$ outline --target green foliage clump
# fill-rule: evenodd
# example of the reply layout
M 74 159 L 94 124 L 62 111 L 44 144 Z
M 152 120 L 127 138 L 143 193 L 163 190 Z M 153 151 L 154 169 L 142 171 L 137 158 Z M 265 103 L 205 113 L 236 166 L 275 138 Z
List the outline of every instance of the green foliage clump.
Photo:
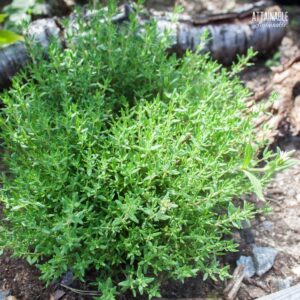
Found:
M 9 171 L 3 178 L 1 201 L 5 216 L 0 227 L 1 247 L 12 248 L 16 256 L 23 257 L 40 268 L 43 279 L 49 282 L 71 269 L 77 278 L 84 280 L 87 270 L 98 270 L 96 284 L 104 299 L 114 299 L 119 292 L 129 289 L 136 295 L 146 293 L 151 297 L 159 295 L 159 283 L 167 278 L 183 280 L 202 272 L 205 278 L 227 277 L 227 268 L 218 265 L 218 256 L 235 249 L 234 241 L 223 239 L 225 235 L 240 226 L 240 222 L 253 216 L 254 208 L 246 202 L 243 207 L 235 207 L 232 200 L 255 189 L 260 192 L 262 183 L 266 182 L 274 171 L 285 162 L 284 158 L 265 152 L 263 156 L 271 161 L 254 177 L 255 168 L 259 161 L 254 150 L 255 133 L 249 117 L 243 114 L 245 107 L 243 99 L 249 94 L 240 82 L 207 56 L 188 53 L 180 60 L 166 53 L 169 43 L 168 35 L 159 35 L 154 22 L 140 30 L 135 15 L 124 28 L 114 24 L 111 17 L 115 11 L 111 8 L 87 23 L 80 23 L 77 32 L 68 38 L 68 50 L 52 44 L 46 62 L 36 49 L 32 50 L 34 62 L 25 72 L 14 79 L 13 88 L 1 96 L 5 106 L 1 114 L 1 135 L 5 151 L 5 162 Z

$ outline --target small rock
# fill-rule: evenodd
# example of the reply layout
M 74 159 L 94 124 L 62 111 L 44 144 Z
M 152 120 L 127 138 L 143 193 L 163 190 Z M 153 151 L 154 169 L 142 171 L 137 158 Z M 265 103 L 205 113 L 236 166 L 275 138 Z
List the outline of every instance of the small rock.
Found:
M 278 291 L 288 288 L 292 285 L 293 279 L 291 277 L 287 277 L 289 278 L 281 279 L 276 280 L 275 285 L 275 286 L 277 290 Z
M 273 229 L 273 223 L 269 221 L 264 221 L 262 224 L 263 228 L 268 231 L 272 231 Z
M 73 280 L 74 280 L 72 271 L 68 270 L 61 280 L 61 283 L 65 285 L 70 286 L 72 284 Z
M 251 285 L 253 286 L 248 287 L 248 292 L 250 299 L 256 299 L 260 298 L 264 296 L 266 296 L 266 292 L 262 289 L 258 287 Z
M 289 189 L 286 193 L 287 195 L 291 197 L 295 197 L 297 194 L 295 190 L 291 189 Z
M 56 290 L 53 295 L 52 293 L 50 296 L 50 300 L 58 300 L 60 299 L 66 294 L 65 291 L 61 290 Z
M 18 299 L 14 296 L 9 296 L 4 299 L 6 300 L 16 300 Z
M 282 211 L 281 207 L 276 207 L 272 210 L 277 213 Z
M 275 249 L 270 247 L 259 247 L 255 246 L 253 249 L 253 260 L 257 275 L 260 276 L 262 275 L 272 268 L 273 265 L 277 254 L 279 252 Z
M 0 300 L 5 300 L 8 295 L 10 294 L 10 290 L 3 290 L 1 291 L 0 292 Z
M 300 277 L 300 266 L 295 266 L 297 267 L 292 268 L 293 273 L 298 277 Z
M 266 219 L 266 217 L 264 216 L 260 216 L 259 218 L 261 222 L 264 222 Z
M 237 299 L 240 300 L 248 299 L 249 298 L 249 294 L 247 290 L 249 288 L 243 283 L 242 283 L 239 291 L 238 292 Z
M 255 275 L 255 271 L 256 273 L 252 257 L 248 256 L 241 256 L 237 261 L 237 265 L 243 265 L 245 266 L 244 273 L 245 277 L 250 278 Z

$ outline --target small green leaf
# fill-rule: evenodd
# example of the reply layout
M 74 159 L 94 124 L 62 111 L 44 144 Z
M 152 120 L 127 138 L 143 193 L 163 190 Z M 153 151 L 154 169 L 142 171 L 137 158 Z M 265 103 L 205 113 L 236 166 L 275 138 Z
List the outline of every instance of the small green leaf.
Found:
M 236 208 L 232 202 L 230 202 L 228 206 L 228 214 L 229 216 L 233 215 L 236 210 Z
M 245 170 L 242 170 L 249 179 L 253 186 L 254 190 L 255 193 L 260 200 L 265 201 L 265 199 L 263 193 L 263 189 L 260 181 L 256 176 L 249 172 Z
M 131 285 L 131 281 L 129 280 L 124 280 L 126 281 L 119 282 L 118 285 L 125 288 L 129 288 Z
M 0 45 L 8 44 L 13 43 L 18 41 L 23 40 L 23 37 L 10 31 L 4 30 L 0 30 Z
M 32 265 L 37 261 L 37 257 L 33 257 L 30 256 L 26 257 L 27 262 L 31 265 Z
M 161 146 L 162 145 L 153 145 L 152 147 L 151 145 L 150 151 L 154 151 L 159 149 Z
M 0 23 L 2 23 L 5 19 L 7 16 L 6 14 L 0 14 Z
M 134 214 L 131 214 L 127 217 L 129 217 L 129 219 L 137 224 L 139 223 L 139 221 L 135 215 Z
M 247 144 L 245 150 L 243 165 L 243 168 L 247 168 L 249 165 L 252 159 L 253 155 L 253 150 L 251 145 L 249 144 Z

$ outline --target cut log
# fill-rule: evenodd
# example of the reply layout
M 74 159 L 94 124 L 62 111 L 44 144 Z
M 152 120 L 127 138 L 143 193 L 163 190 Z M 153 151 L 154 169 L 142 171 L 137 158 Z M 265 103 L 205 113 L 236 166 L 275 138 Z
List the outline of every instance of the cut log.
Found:
M 269 12 L 282 12 L 278 6 L 268 6 L 264 0 L 253 4 L 247 4 L 239 8 L 228 13 L 222 13 L 192 17 L 188 15 L 179 15 L 177 24 L 172 23 L 173 15 L 170 13 L 151 11 L 151 17 L 157 21 L 158 27 L 161 31 L 166 29 L 171 30 L 171 33 L 174 38 L 174 44 L 172 49 L 179 54 L 183 54 L 187 50 L 195 51 L 201 43 L 201 36 L 208 30 L 209 40 L 204 47 L 204 52 L 210 52 L 213 58 L 224 64 L 228 65 L 235 60 L 237 55 L 245 54 L 250 47 L 261 54 L 268 53 L 274 51 L 279 45 L 286 32 L 286 29 L 282 21 L 278 19 L 271 22 L 265 22 L 258 24 L 252 22 L 253 11 L 261 11 L 265 10 Z
M 175 25 L 170 14 L 165 14 L 156 12 L 146 16 L 141 14 L 140 19 L 141 26 L 149 21 L 150 18 L 154 18 L 157 22 L 158 30 L 163 31 L 168 28 L 174 38 L 172 50 L 180 54 L 189 49 L 195 51 L 202 42 L 201 36 L 205 31 L 209 31 L 209 40 L 204 46 L 204 51 L 211 51 L 212 57 L 227 65 L 235 59 L 237 54 L 245 54 L 248 48 L 252 47 L 257 51 L 261 53 L 273 50 L 279 45 L 285 33 L 285 27 L 275 26 L 280 20 L 273 21 L 273 26 L 257 26 L 251 23 L 250 11 L 248 6 L 246 9 L 234 12 L 233 19 L 229 18 L 224 15 L 218 17 L 218 22 L 211 16 L 206 18 L 207 24 L 202 17 L 201 21 L 195 19 L 187 18 L 187 16 L 179 16 L 179 20 Z M 27 63 L 29 58 L 24 43 L 17 43 L 0 50 L 0 89 L 7 87 L 15 73 L 23 66 Z M 34 22 L 29 26 L 27 35 L 31 37 L 40 44 L 43 48 L 47 48 L 50 42 L 53 37 L 58 40 L 62 45 L 64 42 L 64 30 L 57 19 L 41 19 Z M 124 5 L 122 13 L 116 16 L 115 21 L 121 23 L 128 19 L 129 14 L 132 10 L 129 5 Z M 272 9 L 279 10 L 276 7 Z
M 179 16 L 179 21 L 185 21 L 189 20 L 191 22 L 195 25 L 204 25 L 216 23 L 231 23 L 236 20 L 241 20 L 247 17 L 251 17 L 254 11 L 264 11 L 269 8 L 274 6 L 271 1 L 260 1 L 253 3 L 249 3 L 241 5 L 237 5 L 236 8 L 230 10 L 230 11 L 222 9 L 220 12 L 215 6 L 213 11 L 206 11 L 200 14 L 191 16 L 192 15 L 188 15 L 182 14 L 184 15 Z M 224 8 L 224 3 L 222 3 L 222 7 Z
M 227 65 L 233 62 L 236 58 L 238 54 L 241 55 L 246 53 L 248 49 L 252 47 L 253 49 L 261 54 L 270 52 L 277 48 L 285 34 L 285 28 L 281 27 L 264 27 L 266 26 L 256 27 L 249 23 L 228 24 L 206 25 L 196 25 L 180 22 L 176 27 L 169 21 L 162 20 L 158 19 L 158 27 L 162 29 L 171 29 L 174 37 L 175 37 L 173 48 L 177 53 L 181 54 L 188 50 L 196 51 L 201 43 L 201 37 L 207 30 L 209 34 L 209 41 L 204 47 L 204 51 L 211 53 L 212 57 L 222 63 Z

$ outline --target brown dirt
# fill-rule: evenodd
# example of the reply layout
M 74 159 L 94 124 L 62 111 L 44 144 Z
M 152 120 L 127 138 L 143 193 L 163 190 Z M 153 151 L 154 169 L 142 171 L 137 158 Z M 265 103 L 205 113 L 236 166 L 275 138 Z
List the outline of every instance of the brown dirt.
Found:
M 290 286 L 300 283 L 300 254 L 299 250 L 300 240 L 300 224 L 299 219 L 300 215 L 300 151 L 296 150 L 294 157 L 299 160 L 299 163 L 292 168 L 279 173 L 265 191 L 265 195 L 272 209 L 271 214 L 260 216 L 253 221 L 253 227 L 252 231 L 254 234 L 256 245 L 273 247 L 279 251 L 272 269 L 261 277 L 254 277 L 252 283 L 244 283 L 240 291 L 239 296 L 240 300 L 256 299 L 258 297 L 264 296 Z M 287 150 L 298 148 L 299 143 L 290 143 L 284 146 Z
M 279 173 L 264 192 L 272 210 L 270 214 L 262 216 L 258 216 L 253 222 L 252 229 L 255 239 L 256 245 L 273 247 L 279 251 L 272 269 L 261 277 L 254 277 L 252 282 L 244 282 L 240 290 L 238 299 L 245 300 L 255 299 L 269 294 L 296 284 L 300 282 L 300 254 L 299 250 L 300 242 L 300 223 L 299 221 L 300 213 L 300 137 L 291 135 L 288 126 L 282 136 L 278 137 L 274 146 L 278 146 L 284 151 L 296 150 L 294 157 L 299 160 L 299 163 L 292 168 Z M 299 19 L 300 11 L 300 7 L 285 7 L 289 12 L 290 26 L 279 50 L 281 58 L 281 63 L 285 63 L 298 54 L 300 50 L 300 24 Z M 272 75 L 272 71 L 263 64 L 265 63 L 259 63 L 243 74 L 242 78 L 250 89 L 256 92 L 260 92 L 265 89 Z
M 15 259 L 11 258 L 10 253 L 6 252 L 0 258 L 0 290 L 10 290 L 10 294 L 18 297 L 18 299 L 33 299 L 49 299 L 49 291 L 42 282 L 38 279 L 40 275 L 39 271 L 34 267 L 30 266 L 25 260 L 19 259 Z

